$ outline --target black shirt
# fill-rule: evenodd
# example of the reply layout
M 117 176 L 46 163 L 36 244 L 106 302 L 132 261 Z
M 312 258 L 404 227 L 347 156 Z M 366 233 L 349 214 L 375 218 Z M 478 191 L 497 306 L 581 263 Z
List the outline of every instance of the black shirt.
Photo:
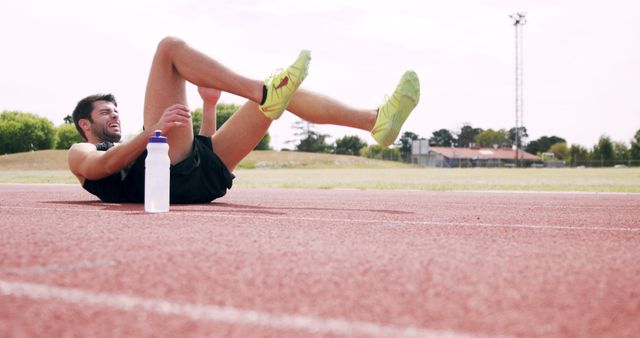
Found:
M 86 179 L 83 185 L 84 189 L 100 198 L 102 201 L 110 203 L 144 203 L 144 162 L 147 154 L 146 149 L 133 163 L 119 172 L 98 180 L 92 180 Z M 115 145 L 110 142 L 104 142 L 95 145 L 98 151 L 106 151 Z

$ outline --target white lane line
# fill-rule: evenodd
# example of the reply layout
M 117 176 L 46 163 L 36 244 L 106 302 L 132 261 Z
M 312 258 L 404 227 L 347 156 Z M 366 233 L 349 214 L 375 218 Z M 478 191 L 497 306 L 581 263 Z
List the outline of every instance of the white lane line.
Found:
M 519 224 L 502 224 L 480 223 L 448 222 L 424 221 L 393 221 L 374 219 L 349 219 L 327 218 L 305 217 L 268 216 L 262 216 L 226 214 L 217 214 L 220 216 L 242 218 L 259 218 L 279 220 L 279 219 L 292 220 L 303 220 L 323 222 L 358 223 L 378 223 L 387 226 L 420 225 L 448 226 L 453 227 L 472 227 L 495 228 L 513 228 L 536 229 L 574 230 L 579 231 L 583 230 L 600 231 L 640 232 L 640 228 L 602 227 L 575 227 L 559 225 L 541 225 Z M 206 214 L 188 213 L 189 215 L 204 216 L 213 216 L 210 214 Z
M 186 216 L 211 217 L 218 218 L 222 217 L 235 218 L 258 219 L 303 221 L 352 223 L 381 224 L 388 226 L 423 225 L 462 227 L 499 228 L 542 229 L 582 231 L 624 232 L 640 232 L 640 225 L 638 228 L 620 227 L 572 226 L 549 224 L 536 225 L 534 224 L 501 224 L 483 223 L 451 222 L 421 221 L 403 220 L 393 221 L 374 219 L 327 218 L 321 217 L 301 217 L 279 216 L 255 215 L 245 215 L 222 213 L 206 213 L 197 211 L 173 211 L 166 213 L 151 214 L 146 216 L 153 217 L 165 217 L 169 215 L 185 217 Z M 116 210 L 76 208 L 56 208 L 54 209 L 48 208 L 13 206 L 0 206 L 0 209 L 39 210 L 56 211 L 54 212 L 65 211 L 95 213 L 99 212 L 106 213 L 115 213 L 122 214 L 126 211 Z
M 582 231 L 580 230 L 601 231 L 626 232 L 640 232 L 640 228 L 604 227 L 575 227 L 560 225 L 541 225 L 519 224 L 502 224 L 480 223 L 448 222 L 424 221 L 404 221 L 400 220 L 396 221 L 392 221 L 375 219 L 351 219 L 329 218 L 307 217 L 271 216 L 241 215 L 233 214 L 224 214 L 220 213 L 213 215 L 209 213 L 187 212 L 188 215 L 213 217 L 214 216 L 220 217 L 220 216 L 232 218 L 266 219 L 281 220 L 327 222 L 352 223 L 378 223 L 387 226 L 420 225 L 425 225 L 459 227 L 505 228 L 542 229 L 569 230 Z
M 211 321 L 222 322 L 234 325 L 248 325 L 287 330 L 298 330 L 307 331 L 314 334 L 360 335 L 382 337 L 447 337 L 454 338 L 479 337 L 476 335 L 468 335 L 448 330 L 444 331 L 424 329 L 411 326 L 397 326 L 358 321 L 352 321 L 336 318 L 322 318 L 308 315 L 286 314 L 274 314 L 253 310 L 243 310 L 228 306 L 205 305 L 185 303 L 176 303 L 164 299 L 144 298 L 122 294 L 95 292 L 74 288 L 66 288 L 41 284 L 13 281 L 0 280 L 0 294 L 8 296 L 21 297 L 37 300 L 56 300 L 81 305 L 103 306 L 119 310 L 132 312 L 143 311 L 163 315 L 184 317 L 198 321 Z
M 540 190 L 454 190 L 450 192 L 459 193 L 488 194 L 544 194 L 573 195 L 614 195 L 625 196 L 640 196 L 640 192 L 627 192 L 587 191 L 556 191 L 548 190 L 550 191 Z
M 35 266 L 24 268 L 16 268 L 5 270 L 9 273 L 19 275 L 33 275 L 51 273 L 66 272 L 75 270 L 86 269 L 90 269 L 107 266 L 111 266 L 117 264 L 113 261 L 107 260 L 96 260 L 94 261 L 81 261 L 73 263 L 67 264 L 53 264 L 42 266 Z

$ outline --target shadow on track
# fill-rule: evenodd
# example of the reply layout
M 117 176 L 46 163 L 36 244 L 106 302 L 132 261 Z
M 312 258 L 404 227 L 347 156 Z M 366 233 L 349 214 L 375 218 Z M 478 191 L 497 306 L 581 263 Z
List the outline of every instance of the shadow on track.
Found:
M 253 214 L 268 215 L 284 215 L 293 210 L 321 211 L 336 212 L 342 211 L 365 212 L 386 214 L 393 215 L 401 215 L 412 214 L 415 212 L 383 209 L 334 208 L 318 207 L 270 207 L 232 203 L 216 202 L 205 204 L 171 204 L 171 211 L 176 212 L 200 212 L 223 213 Z M 93 207 L 100 208 L 100 210 L 129 212 L 131 214 L 146 214 L 143 204 L 127 203 L 105 203 L 98 200 L 80 200 L 76 201 L 44 201 L 41 203 L 57 205 L 76 206 L 80 209 L 84 209 L 84 207 Z

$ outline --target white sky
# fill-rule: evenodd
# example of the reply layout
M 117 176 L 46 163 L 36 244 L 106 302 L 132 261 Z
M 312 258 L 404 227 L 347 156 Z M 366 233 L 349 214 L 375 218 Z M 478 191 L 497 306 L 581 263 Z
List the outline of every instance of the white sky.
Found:
M 240 1 L 198 0 L 178 1 L 156 0 L 74 1 L 0 0 L 0 110 L 19 110 L 45 116 L 58 125 L 80 99 L 96 92 L 113 92 L 118 100 L 125 134 L 137 133 L 141 128 L 144 90 L 150 64 L 157 42 L 166 35 L 178 36 L 240 73 L 261 80 L 274 69 L 288 65 L 303 47 L 312 51 L 310 73 L 302 87 L 321 92 L 358 107 L 377 107 L 391 93 L 404 69 L 414 69 L 422 80 L 422 100 L 403 128 L 426 138 L 439 128 L 457 130 L 464 122 L 483 128 L 512 128 L 515 120 L 514 29 L 508 15 L 518 11 L 526 12 L 528 21 L 524 29 L 524 120 L 531 139 L 546 135 L 556 135 L 590 148 L 603 133 L 627 144 L 640 127 L 640 2 L 632 0 L 535 0 L 370 1 L 314 0 Z M 271 127 L 272 146 L 279 148 L 294 136 L 291 127 L 296 118 L 287 113 Z M 356 134 L 373 143 L 368 133 L 340 127 L 319 126 L 318 130 L 336 137 Z M 202 104 L 194 87 L 188 89 L 190 106 L 193 110 Z M 240 104 L 245 100 L 225 93 L 220 101 Z

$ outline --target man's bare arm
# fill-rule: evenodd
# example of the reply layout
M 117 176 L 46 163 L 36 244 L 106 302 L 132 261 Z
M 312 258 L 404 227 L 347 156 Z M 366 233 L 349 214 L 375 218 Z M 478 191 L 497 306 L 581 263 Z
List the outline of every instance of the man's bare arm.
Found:
M 147 140 L 151 135 L 153 131 L 144 131 L 133 139 L 127 142 L 115 146 L 106 151 L 98 151 L 95 145 L 88 143 L 82 143 L 74 144 L 69 150 L 68 155 L 69 167 L 72 173 L 80 178 L 96 180 L 106 177 L 115 173 L 133 163 L 138 156 L 145 150 L 147 144 Z
M 221 94 L 221 91 L 216 89 L 203 87 L 198 87 L 198 91 L 200 95 L 203 100 L 203 112 L 200 130 L 199 131 L 199 135 L 211 137 L 216 131 L 216 108 L 218 100 Z
M 134 162 L 137 157 L 144 151 L 148 142 L 148 138 L 153 135 L 154 130 L 161 130 L 165 135 L 171 128 L 189 126 L 188 122 L 190 117 L 188 108 L 183 105 L 174 105 L 166 109 L 159 122 L 148 130 L 142 132 L 132 139 L 116 146 L 106 151 L 98 151 L 94 145 L 90 143 L 82 143 L 74 144 L 69 150 L 68 155 L 69 167 L 72 173 L 78 177 L 82 182 L 85 179 L 97 180 L 113 174 L 121 170 Z

